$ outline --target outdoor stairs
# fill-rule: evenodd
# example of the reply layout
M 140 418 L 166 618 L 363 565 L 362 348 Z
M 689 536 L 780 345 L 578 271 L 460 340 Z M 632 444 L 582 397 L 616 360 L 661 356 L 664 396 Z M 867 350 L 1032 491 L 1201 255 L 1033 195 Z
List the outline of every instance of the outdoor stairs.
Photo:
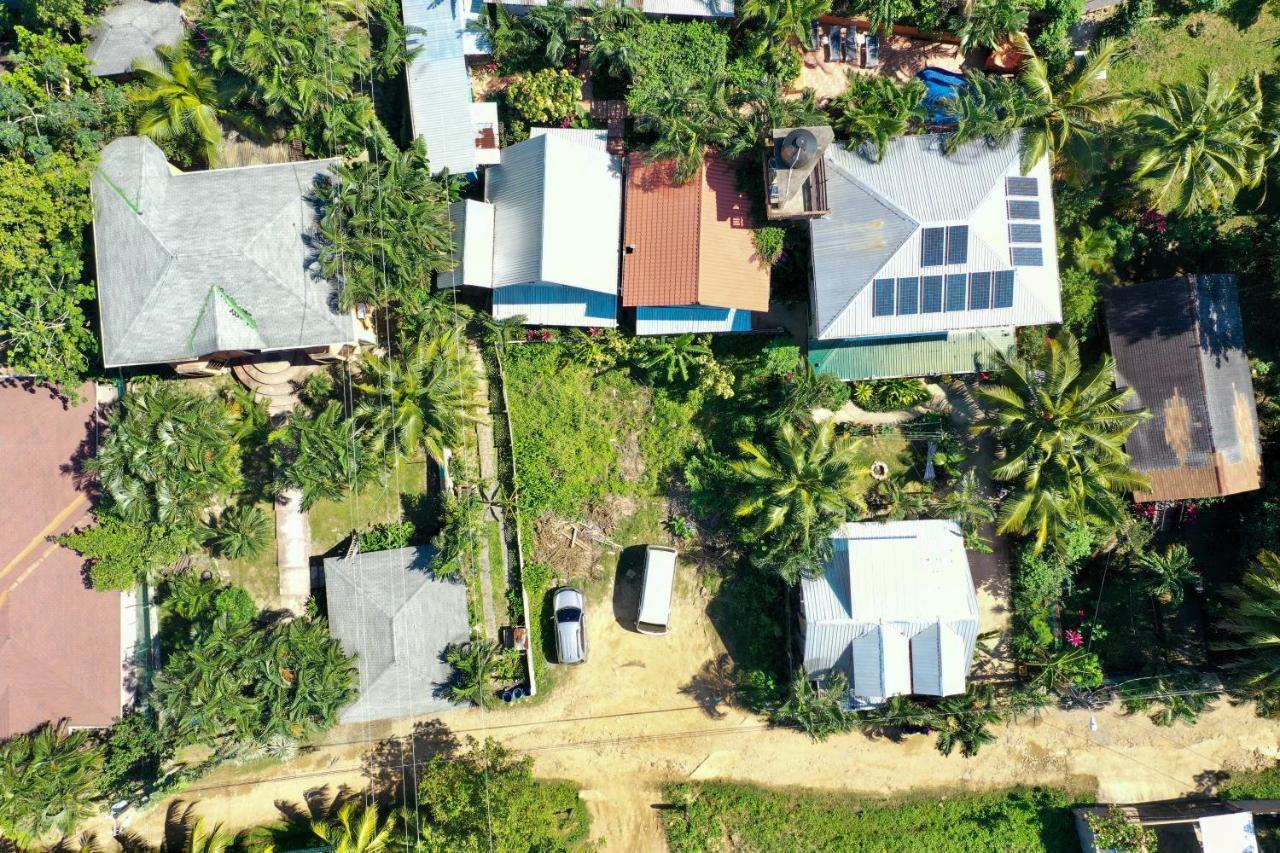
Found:
M 293 411 L 299 401 L 296 393 L 308 376 L 321 370 L 321 366 L 308 362 L 304 356 L 269 354 L 233 365 L 232 373 L 244 386 L 255 392 L 256 396 L 267 404 L 269 413 L 272 417 Z

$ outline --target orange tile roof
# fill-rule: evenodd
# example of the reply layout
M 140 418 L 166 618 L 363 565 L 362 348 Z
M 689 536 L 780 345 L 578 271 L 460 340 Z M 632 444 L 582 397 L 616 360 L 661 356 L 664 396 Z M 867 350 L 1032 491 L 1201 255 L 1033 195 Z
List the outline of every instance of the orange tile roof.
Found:
M 623 306 L 674 306 L 695 304 L 758 311 L 768 310 L 770 272 L 757 261 L 753 239 L 754 221 L 749 197 L 737 189 L 734 169 L 719 157 L 709 156 L 701 172 L 681 187 L 673 184 L 674 164 L 670 161 L 647 163 L 641 154 L 632 154 L 628 161 L 625 207 L 623 273 Z

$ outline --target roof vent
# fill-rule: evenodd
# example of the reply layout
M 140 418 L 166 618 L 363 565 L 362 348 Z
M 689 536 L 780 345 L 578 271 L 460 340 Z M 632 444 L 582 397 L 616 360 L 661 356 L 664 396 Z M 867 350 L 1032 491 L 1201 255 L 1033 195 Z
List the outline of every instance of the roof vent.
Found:
M 816 137 L 810 130 L 803 128 L 797 128 L 786 135 L 779 150 L 779 157 L 783 164 L 790 169 L 802 168 L 812 163 L 816 157 L 818 145 Z

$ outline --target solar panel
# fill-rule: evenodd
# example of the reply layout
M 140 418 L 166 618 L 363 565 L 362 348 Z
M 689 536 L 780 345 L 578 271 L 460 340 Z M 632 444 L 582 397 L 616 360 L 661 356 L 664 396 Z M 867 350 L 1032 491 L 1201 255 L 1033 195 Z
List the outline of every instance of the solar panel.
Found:
M 945 255 L 945 228 L 925 228 L 922 234 L 922 266 L 937 266 L 943 264 Z
M 984 310 L 991 308 L 991 286 L 992 274 L 988 272 L 975 273 L 969 274 L 969 295 L 968 306 L 969 310 Z
M 966 301 L 967 275 L 961 273 L 948 275 L 946 283 L 946 302 L 945 307 L 946 311 L 965 311 Z
M 994 279 L 993 308 L 1009 308 L 1013 306 L 1015 273 L 1011 270 L 1003 270 L 995 272 Z
M 967 263 L 968 225 L 959 225 L 947 227 L 947 264 L 962 264 Z
M 1036 178 L 1032 177 L 1006 177 L 1006 194 L 1009 196 L 1031 196 L 1033 197 L 1038 195 L 1038 182 Z
M 893 279 L 876 279 L 873 286 L 873 316 L 887 316 L 893 314 L 895 301 L 894 296 L 895 283 Z
M 1011 256 L 1011 260 L 1014 266 L 1043 266 L 1043 250 L 1039 247 L 1012 247 L 1010 251 Z
M 1007 200 L 1008 216 L 1009 219 L 1018 220 L 1040 220 L 1040 209 L 1038 201 L 1031 201 Z
M 898 315 L 911 315 L 919 313 L 919 293 L 920 279 L 915 277 L 897 279 L 897 296 L 898 302 L 897 311 Z
M 922 281 L 921 313 L 936 313 L 943 311 L 943 276 L 925 276 Z
M 1010 223 L 1009 228 L 1010 242 L 1015 243 L 1032 243 L 1037 244 L 1041 242 L 1041 227 L 1039 224 L 1021 223 Z

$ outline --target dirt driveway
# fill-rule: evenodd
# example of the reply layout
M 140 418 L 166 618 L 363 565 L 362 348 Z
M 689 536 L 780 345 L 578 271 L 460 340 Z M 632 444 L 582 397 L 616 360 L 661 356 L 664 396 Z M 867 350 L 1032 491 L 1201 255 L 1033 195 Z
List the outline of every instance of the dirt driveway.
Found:
M 916 788 L 968 789 L 1019 784 L 1073 785 L 1093 790 L 1103 799 L 1129 801 L 1170 797 L 1197 789 L 1208 771 L 1262 766 L 1280 757 L 1280 723 L 1255 718 L 1251 708 L 1221 704 L 1193 727 L 1157 728 L 1144 717 L 1126 717 L 1115 708 L 1095 714 L 1096 730 L 1091 730 L 1089 712 L 1049 712 L 1040 720 L 998 729 L 999 740 L 973 759 L 940 756 L 929 737 L 919 735 L 898 744 L 854 733 L 815 745 L 798 733 L 768 729 L 761 719 L 714 701 L 720 693 L 714 667 L 724 648 L 705 610 L 710 599 L 689 574 L 681 577 L 671 633 L 661 639 L 635 634 L 614 617 L 614 607 L 624 614 L 634 590 L 593 600 L 589 623 L 590 662 L 558 674 L 556 688 L 543 698 L 511 709 L 455 711 L 418 724 L 437 737 L 445 725 L 459 738 L 492 736 L 534 757 L 538 775 L 571 779 L 581 785 L 593 819 L 593 834 L 611 850 L 640 851 L 665 849 L 660 823 L 661 784 L 668 781 L 719 778 L 880 794 Z M 187 791 L 183 798 L 201 800 L 199 812 L 234 829 L 280 819 L 279 803 L 302 803 L 314 790 L 397 785 L 399 765 L 406 765 L 411 785 L 413 760 L 425 761 L 431 751 L 430 738 L 420 738 L 414 754 L 369 757 L 383 737 L 410 732 L 410 723 L 336 728 L 322 747 L 287 764 L 266 768 L 225 768 Z M 159 839 L 164 813 L 163 803 L 134 824 L 143 834 Z

